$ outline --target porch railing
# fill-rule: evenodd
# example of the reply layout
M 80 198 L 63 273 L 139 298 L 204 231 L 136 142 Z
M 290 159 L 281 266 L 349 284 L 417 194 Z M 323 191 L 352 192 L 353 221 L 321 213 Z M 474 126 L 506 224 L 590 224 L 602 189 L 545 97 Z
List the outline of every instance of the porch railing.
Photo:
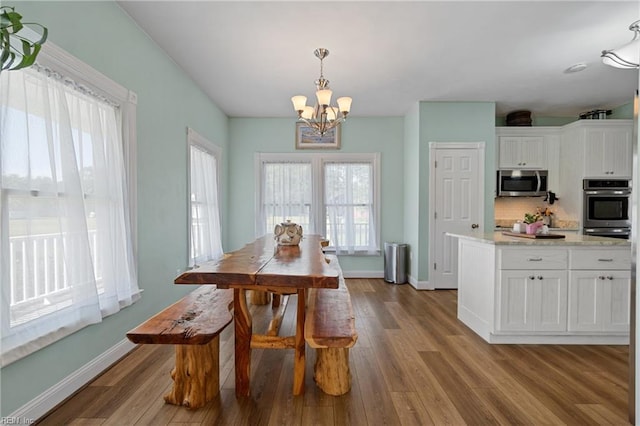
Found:
M 10 265 L 9 270 L 10 292 L 10 301 L 12 322 L 24 322 L 20 318 L 31 315 L 35 311 L 42 309 L 60 302 L 64 295 L 69 293 L 70 288 L 68 267 L 73 267 L 73 259 L 65 263 L 63 245 L 63 238 L 67 238 L 67 257 L 73 252 L 74 237 L 64 237 L 59 234 L 42 234 L 28 236 L 14 236 L 9 238 L 9 251 Z M 97 231 L 91 229 L 88 235 L 96 282 L 100 288 L 102 281 L 102 266 L 97 251 Z

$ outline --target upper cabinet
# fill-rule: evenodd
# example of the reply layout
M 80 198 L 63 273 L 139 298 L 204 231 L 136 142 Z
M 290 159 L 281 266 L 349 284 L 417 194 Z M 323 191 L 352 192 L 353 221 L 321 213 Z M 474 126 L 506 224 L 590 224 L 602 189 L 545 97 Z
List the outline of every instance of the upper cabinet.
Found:
M 547 163 L 546 146 L 544 136 L 498 136 L 499 146 L 499 168 L 504 169 L 546 169 Z
M 498 155 L 497 161 L 498 169 L 538 169 L 547 170 L 551 168 L 553 161 L 558 155 L 558 147 L 559 129 L 556 127 L 497 127 L 496 130 L 497 149 Z
M 588 127 L 584 129 L 584 147 L 585 151 L 584 174 L 586 178 L 602 177 L 631 178 L 632 174 L 632 153 L 631 136 L 632 130 L 631 126 L 611 126 L 605 125 L 594 127 Z
M 573 159 L 578 161 L 579 179 L 590 178 L 613 178 L 632 179 L 632 120 L 581 120 L 566 126 L 563 130 L 563 145 L 562 159 L 565 163 Z

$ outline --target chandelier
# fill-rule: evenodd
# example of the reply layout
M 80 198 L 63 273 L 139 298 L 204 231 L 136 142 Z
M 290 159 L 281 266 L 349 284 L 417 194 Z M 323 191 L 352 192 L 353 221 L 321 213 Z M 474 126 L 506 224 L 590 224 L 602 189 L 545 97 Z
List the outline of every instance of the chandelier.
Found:
M 294 109 L 298 114 L 298 121 L 306 124 L 313 129 L 317 134 L 323 135 L 328 131 L 346 120 L 347 114 L 349 113 L 352 101 L 351 97 L 341 97 L 337 99 L 337 107 L 331 106 L 331 100 L 332 92 L 329 87 L 329 81 L 324 78 L 323 73 L 323 59 L 329 55 L 329 50 L 323 48 L 319 48 L 314 51 L 315 56 L 320 59 L 320 77 L 315 82 L 317 90 L 316 95 L 317 103 L 313 106 L 306 106 L 307 97 L 301 95 L 293 96 L 291 99 Z
M 634 37 L 630 42 L 623 45 L 616 49 L 607 50 L 603 50 L 601 56 L 603 59 L 603 63 L 617 68 L 630 69 L 638 69 L 640 66 L 640 20 L 633 22 L 628 29 L 634 32 Z

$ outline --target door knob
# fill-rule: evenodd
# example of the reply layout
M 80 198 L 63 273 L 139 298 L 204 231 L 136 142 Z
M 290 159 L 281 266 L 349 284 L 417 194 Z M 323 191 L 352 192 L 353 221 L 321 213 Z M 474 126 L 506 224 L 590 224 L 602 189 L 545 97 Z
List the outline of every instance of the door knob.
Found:
M 476 229 L 479 228 L 479 224 L 475 224 L 475 223 L 471 225 L 472 229 Z

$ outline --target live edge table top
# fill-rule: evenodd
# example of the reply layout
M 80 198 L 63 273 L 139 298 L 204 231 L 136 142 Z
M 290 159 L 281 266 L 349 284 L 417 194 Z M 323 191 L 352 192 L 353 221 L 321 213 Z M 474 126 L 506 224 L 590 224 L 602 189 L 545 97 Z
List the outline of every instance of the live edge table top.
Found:
M 271 235 L 256 239 L 239 250 L 226 254 L 219 259 L 204 263 L 198 267 L 184 273 L 175 279 L 175 284 L 204 284 L 215 285 L 219 288 L 234 288 L 235 358 L 236 397 L 245 397 L 250 395 L 250 379 L 251 349 L 257 347 L 275 349 L 294 349 L 294 360 L 293 395 L 300 395 L 304 392 L 305 376 L 305 342 L 304 333 L 306 312 L 306 291 L 311 288 L 339 288 L 340 267 L 326 261 L 321 244 L 323 238 L 317 235 L 306 235 L 298 246 L 278 246 Z M 245 292 L 248 290 L 262 290 L 280 293 L 297 294 L 296 336 L 286 337 L 253 334 L 251 314 L 247 306 Z
M 226 254 L 221 258 L 206 262 L 191 270 L 185 272 L 175 279 L 175 284 L 216 284 L 219 288 L 258 287 L 268 287 L 315 288 L 339 288 L 339 270 L 331 264 L 327 263 L 320 243 L 323 238 L 318 235 L 305 235 L 298 246 L 278 246 L 271 235 L 266 235 L 246 245 L 241 249 Z

